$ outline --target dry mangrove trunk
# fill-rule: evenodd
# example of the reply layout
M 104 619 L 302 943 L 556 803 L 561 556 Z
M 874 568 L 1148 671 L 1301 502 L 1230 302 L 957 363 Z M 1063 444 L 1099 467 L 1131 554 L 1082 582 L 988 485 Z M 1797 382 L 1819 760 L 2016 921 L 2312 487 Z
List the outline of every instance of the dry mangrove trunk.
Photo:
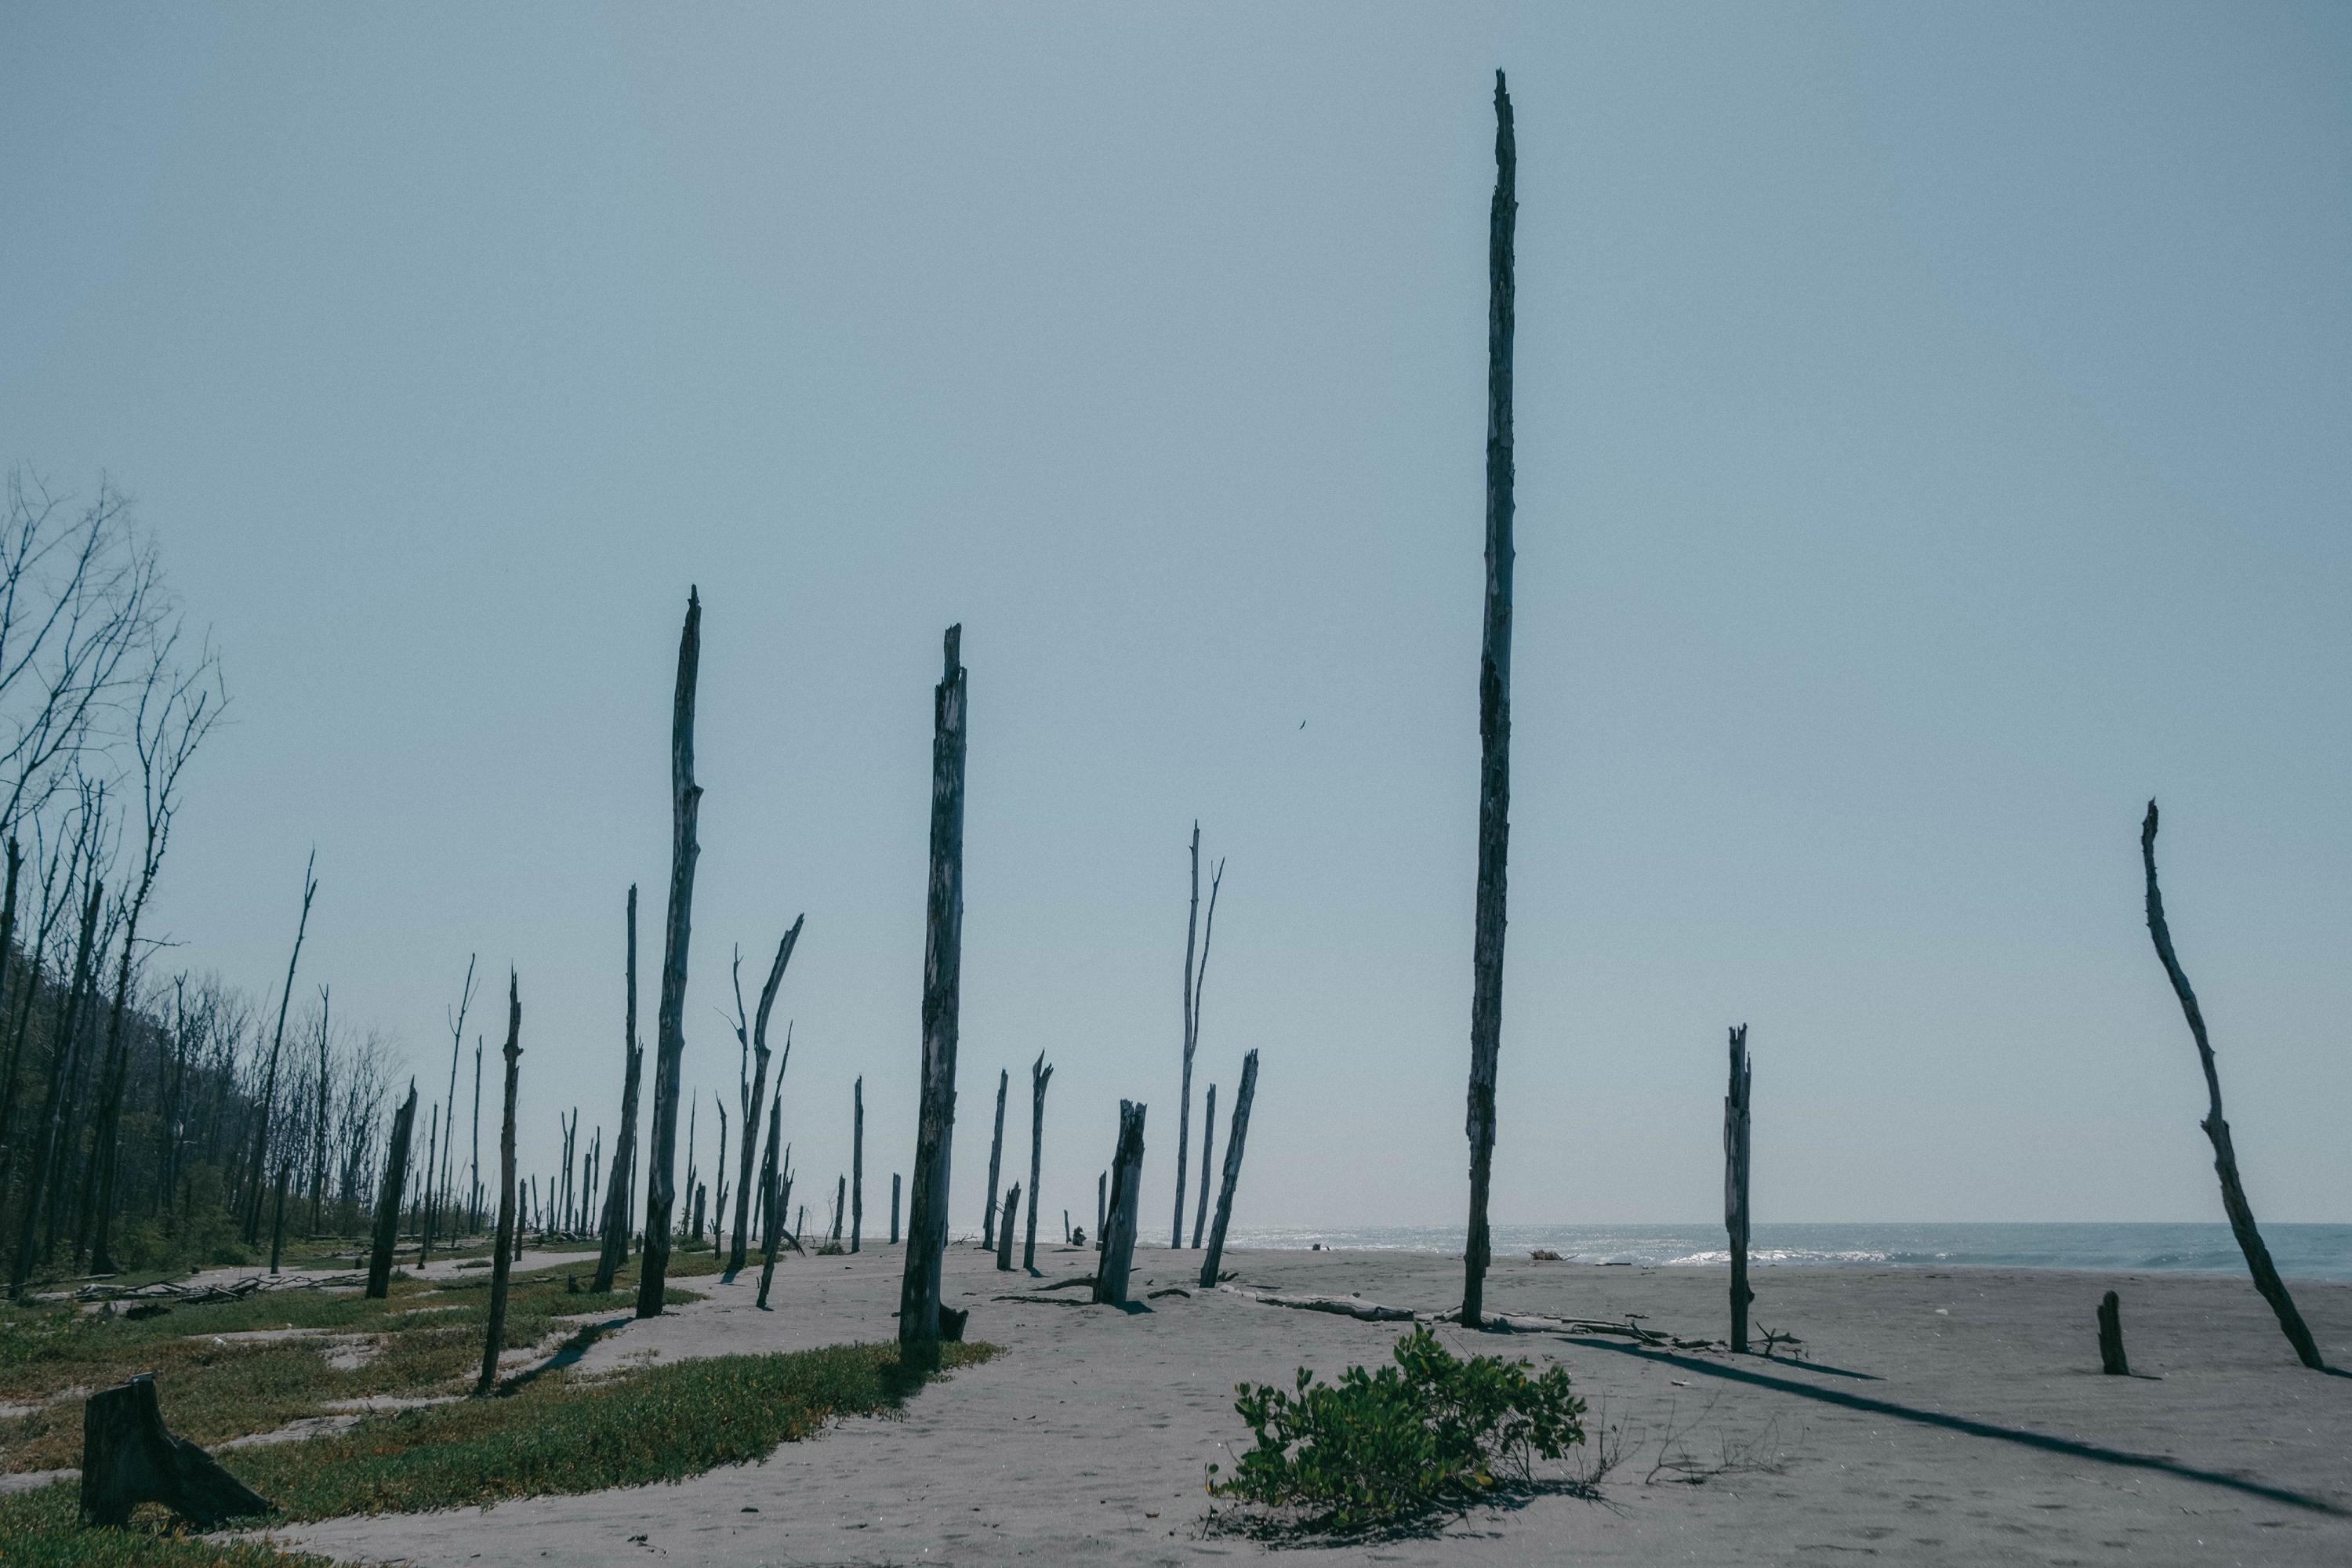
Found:
M 2305 1366 L 2321 1370 L 2325 1364 L 2310 1332 L 2277 1272 L 2258 1229 L 2241 1181 L 2230 1130 L 2224 1116 L 2214 1055 L 2193 989 L 2176 957 L 2162 908 L 2153 849 L 2159 822 L 2157 803 L 2149 801 L 2140 835 L 2145 872 L 2147 921 L 2157 952 L 2176 994 L 2195 1042 L 2209 1092 L 2210 1112 L 2202 1123 L 2214 1152 L 2214 1163 L 2231 1227 L 2245 1257 L 2257 1290 L 2271 1306 L 2286 1337 Z
M 944 637 L 944 674 L 935 691 L 935 732 L 922 1025 L 923 1039 L 919 1127 L 898 1326 L 901 1347 L 918 1364 L 935 1354 L 943 1331 L 940 1296 L 948 1223 L 959 1016 L 966 703 L 966 677 L 959 658 L 961 626 L 950 626 Z
M 1484 1276 L 1491 1259 L 1488 1221 L 1504 968 L 1509 786 L 1509 679 L 1512 625 L 1513 537 L 1512 361 L 1514 314 L 1515 145 L 1510 101 L 1499 69 L 1496 88 L 1497 176 L 1490 211 L 1490 286 L 1485 618 L 1479 679 L 1481 755 L 1471 1061 L 1467 1120 L 1470 1152 L 1470 1206 L 1465 1252 L 1464 1324 L 1475 1328 L 1482 1323 Z
M 1245 1056 L 1227 1140 L 1220 1190 L 1199 1284 L 1204 1289 L 1215 1288 L 1242 1163 L 1258 1068 L 1258 1052 L 1254 1049 Z

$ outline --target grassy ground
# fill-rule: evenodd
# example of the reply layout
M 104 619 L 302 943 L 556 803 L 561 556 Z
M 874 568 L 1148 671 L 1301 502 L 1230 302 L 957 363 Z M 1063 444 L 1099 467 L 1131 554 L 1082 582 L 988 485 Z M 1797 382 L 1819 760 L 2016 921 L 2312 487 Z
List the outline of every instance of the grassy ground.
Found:
M 416 1398 L 465 1393 L 478 1370 L 487 1316 L 488 1275 L 486 1270 L 445 1282 L 395 1281 L 388 1300 L 367 1300 L 355 1291 L 284 1290 L 212 1306 L 185 1306 L 150 1319 L 107 1318 L 59 1304 L 0 1310 L 0 1404 L 37 1405 L 72 1390 L 106 1387 L 141 1371 L 156 1373 L 166 1421 L 175 1432 L 203 1446 L 279 1428 L 299 1418 L 324 1414 L 334 1402 L 373 1396 Z M 589 1271 L 563 1264 L 514 1277 L 503 1343 L 512 1351 L 547 1344 L 583 1325 L 564 1321 L 583 1313 L 612 1317 L 626 1311 L 635 1286 L 634 1266 L 608 1297 L 569 1293 L 567 1282 Z M 0 1422 L 0 1472 L 66 1468 L 79 1463 L 80 1401 L 70 1398 Z M 340 1369 L 326 1359 L 342 1335 L 362 1337 L 343 1346 L 371 1352 L 357 1368 Z M 324 1332 L 272 1342 L 236 1341 L 232 1334 L 289 1329 Z M 692 1277 L 709 1254 L 675 1257 L 672 1277 Z M 697 1299 L 693 1292 L 673 1287 L 665 1297 L 673 1305 Z
M 589 1383 L 562 1372 L 524 1384 L 507 1395 L 374 1417 L 341 1435 L 223 1455 L 228 1468 L 278 1505 L 280 1521 L 489 1504 L 509 1499 L 678 1480 L 721 1465 L 761 1458 L 782 1443 L 810 1437 L 831 1417 L 893 1411 L 929 1377 L 901 1368 L 896 1346 L 866 1344 L 770 1355 L 724 1357 L 641 1368 Z M 257 1547 L 221 1546 L 173 1537 L 158 1520 L 142 1519 L 130 1532 L 87 1531 L 75 1526 L 75 1489 L 62 1483 L 0 1500 L 0 1563 L 91 1568 L 270 1568 L 299 1561 Z M 993 1346 L 944 1346 L 940 1373 L 990 1359 Z

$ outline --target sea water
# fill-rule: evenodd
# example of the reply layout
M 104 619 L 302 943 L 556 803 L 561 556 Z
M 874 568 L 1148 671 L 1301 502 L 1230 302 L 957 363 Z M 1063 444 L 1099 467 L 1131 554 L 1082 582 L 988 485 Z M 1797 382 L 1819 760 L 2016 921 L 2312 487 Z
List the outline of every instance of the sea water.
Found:
M 1750 1237 L 1750 1266 L 1844 1267 L 1986 1267 L 2134 1272 L 2245 1272 L 2245 1261 L 2228 1226 L 2216 1223 L 2084 1223 L 1868 1224 L 1755 1224 Z M 1495 1225 L 1491 1247 L 1497 1258 L 1542 1247 L 1578 1263 L 1717 1268 L 1728 1264 L 1721 1226 L 1691 1225 Z M 1228 1243 L 1234 1247 L 1328 1248 L 1420 1251 L 1459 1255 L 1463 1231 L 1457 1227 L 1235 1227 Z M 2352 1225 L 2275 1224 L 2263 1226 L 2263 1237 L 2281 1274 L 2288 1279 L 2352 1281 Z

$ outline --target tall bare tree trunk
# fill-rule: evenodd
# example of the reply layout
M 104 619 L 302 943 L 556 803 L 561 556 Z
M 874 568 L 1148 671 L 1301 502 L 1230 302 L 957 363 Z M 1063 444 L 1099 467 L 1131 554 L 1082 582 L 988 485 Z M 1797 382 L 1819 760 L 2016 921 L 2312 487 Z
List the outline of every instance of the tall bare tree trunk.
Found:
M 1003 1129 L 1009 1086 L 1009 1069 L 1001 1068 L 989 1166 L 989 1187 L 982 1240 L 983 1247 L 992 1251 L 996 1245 L 997 1224 L 1000 1197 L 996 1184 L 1000 1179 Z
M 696 833 L 701 791 L 693 777 L 693 728 L 698 664 L 700 608 L 698 593 L 691 589 L 678 654 L 671 746 L 673 818 L 673 856 L 657 1028 L 657 1050 L 644 1247 L 635 1314 L 641 1319 L 661 1314 L 672 1232 L 680 1063 L 683 1052 L 683 1005 L 688 975 L 692 895 L 698 848 Z
M 315 867 L 315 847 L 306 865 L 305 886 L 296 940 L 289 961 L 266 1073 L 248 1174 L 250 1203 L 245 1224 L 245 1238 L 249 1246 L 257 1239 L 261 1197 L 269 1122 L 274 1106 L 274 1091 L 290 992 L 307 928 L 307 918 L 318 887 L 312 873 Z
M 940 1298 L 948 1224 L 959 1017 L 966 705 L 966 677 L 960 660 L 960 625 L 949 627 L 944 637 L 944 674 L 935 691 L 935 737 L 922 1022 L 923 1040 L 919 1127 L 898 1329 L 903 1359 L 920 1366 L 935 1360 L 941 1335 Z
M 1479 682 L 1481 763 L 1471 1063 L 1467 1120 L 1470 1152 L 1470 1206 L 1465 1256 L 1464 1324 L 1475 1328 L 1483 1324 L 1483 1281 L 1491 1259 L 1488 1217 L 1503 983 L 1509 788 L 1509 670 L 1512 626 L 1513 512 L 1512 358 L 1514 315 L 1515 142 L 1510 101 L 1499 69 L 1496 88 L 1497 177 L 1490 212 L 1489 400 L 1486 463 L 1486 605 Z
M 509 1035 L 503 1051 L 505 1069 L 500 1152 L 501 1185 L 496 1244 L 494 1247 L 488 1314 L 481 1370 L 474 1392 L 478 1396 L 489 1394 L 497 1387 L 499 1363 L 503 1345 L 511 1267 L 516 1249 L 516 1109 L 518 1101 L 520 1014 L 518 979 L 510 968 Z
M 316 1105 L 310 1186 L 311 1205 L 310 1229 L 314 1237 L 322 1233 L 330 1097 L 331 998 L 328 987 L 321 987 L 322 1006 L 319 1035 L 319 1081 Z
M 774 1002 L 806 919 L 803 913 L 782 938 L 761 993 L 751 1037 L 757 1067 L 743 1104 L 745 1136 L 741 1149 L 735 1218 L 728 1271 L 731 1275 L 745 1266 L 757 1107 L 765 1101 L 767 1071 L 772 1054 L 764 1037 Z M 740 1032 L 741 1007 L 740 988 L 737 993 Z M 764 1196 L 768 1184 L 763 1181 L 761 1191 Z M 781 1089 L 782 1070 L 776 1075 Z M 786 1050 L 789 1058 L 789 1035 Z
M 1213 921 L 1223 867 L 1221 859 L 1213 875 L 1206 924 L 1202 931 L 1197 967 L 1194 961 L 1193 936 L 1200 914 L 1200 828 L 1196 819 L 1191 841 L 1191 889 L 1184 980 L 1181 1086 L 1171 1249 L 1183 1246 L 1183 1215 L 1189 1153 L 1189 1124 L 1192 1074 L 1198 1040 L 1201 1012 L 1201 990 L 1213 933 Z
M 1729 1081 L 1725 1104 L 1724 1143 L 1726 1161 L 1725 1210 L 1729 1258 L 1730 1348 L 1733 1353 L 1748 1352 L 1748 1309 L 1754 1296 L 1748 1284 L 1749 1230 L 1749 1111 L 1752 1072 L 1747 1051 L 1747 1026 L 1743 1024 L 1729 1029 Z
M 625 1066 L 619 1131 L 605 1205 L 604 1238 L 593 1282 L 595 1293 L 610 1292 L 618 1268 L 626 1261 L 628 1251 L 642 1054 L 636 1026 L 636 886 L 631 884 L 626 904 L 626 999 L 625 1023 Z
M 854 1087 L 853 1148 L 850 1196 L 851 1215 L 849 1251 L 854 1254 L 861 1251 L 863 1203 L 862 1191 L 864 1113 L 861 1074 Z
M 2215 1168 L 2230 1225 L 2246 1259 L 2257 1290 L 2271 1306 L 2286 1338 L 2305 1367 L 2323 1370 L 2325 1364 L 2313 1337 L 2277 1272 L 2258 1229 L 2240 1178 L 2231 1132 L 2224 1116 L 2215 1059 L 2201 1012 L 2188 978 L 2177 960 L 2163 911 L 2153 851 L 2158 823 L 2157 803 L 2151 799 L 2143 822 L 2141 842 L 2145 871 L 2147 921 L 2157 952 L 2176 994 L 2195 1042 L 2209 1092 L 2209 1113 L 2201 1124 L 2213 1148 Z
M 1026 1212 L 1023 1268 L 1033 1274 L 1035 1270 L 1036 1235 L 1042 1177 L 1042 1131 L 1047 1089 L 1054 1068 L 1052 1064 L 1045 1063 L 1042 1051 L 1033 1068 L 1032 1154 L 1028 1186 L 1029 1201 Z
M 1199 1284 L 1205 1290 L 1215 1287 L 1243 1157 L 1257 1073 L 1258 1053 L 1254 1049 L 1245 1056 L 1227 1142 L 1220 1192 Z

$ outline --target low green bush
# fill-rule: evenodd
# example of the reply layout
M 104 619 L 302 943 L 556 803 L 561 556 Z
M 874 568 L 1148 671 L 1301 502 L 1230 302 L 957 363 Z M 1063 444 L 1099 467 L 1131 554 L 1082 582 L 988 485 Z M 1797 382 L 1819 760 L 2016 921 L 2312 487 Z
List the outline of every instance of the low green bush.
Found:
M 1457 1357 L 1421 1325 L 1396 1344 L 1393 1366 L 1348 1368 L 1332 1385 L 1301 1367 L 1292 1392 L 1273 1384 L 1240 1384 L 1235 1408 L 1253 1431 L 1255 1444 L 1222 1479 L 1211 1465 L 1211 1493 L 1294 1513 L 1307 1527 L 1346 1534 L 1391 1527 L 1441 1510 L 1461 1510 L 1505 1487 L 1532 1485 L 1535 1459 L 1557 1460 L 1583 1439 L 1583 1402 L 1573 1396 L 1567 1371 L 1491 1356 Z

